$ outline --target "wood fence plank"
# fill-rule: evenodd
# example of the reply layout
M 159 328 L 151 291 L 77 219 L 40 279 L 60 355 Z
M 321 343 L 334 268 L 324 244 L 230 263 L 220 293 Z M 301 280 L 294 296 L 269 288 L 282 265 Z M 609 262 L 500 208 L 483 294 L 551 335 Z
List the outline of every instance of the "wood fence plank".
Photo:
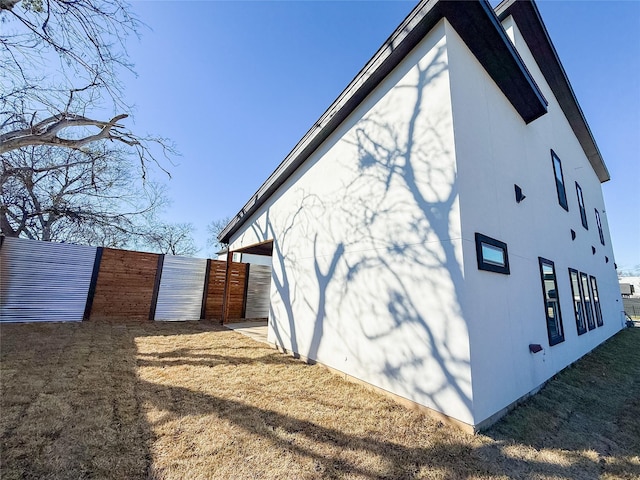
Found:
M 125 319 L 148 321 L 154 289 L 159 255 L 141 252 L 127 251 L 104 248 L 90 317 L 91 320 Z

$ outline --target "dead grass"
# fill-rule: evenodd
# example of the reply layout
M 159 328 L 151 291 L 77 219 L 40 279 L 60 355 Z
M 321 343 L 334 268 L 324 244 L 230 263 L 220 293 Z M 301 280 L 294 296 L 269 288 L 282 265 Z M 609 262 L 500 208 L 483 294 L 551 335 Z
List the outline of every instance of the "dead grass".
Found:
M 623 332 L 584 361 L 564 373 L 536 397 L 484 435 L 471 436 L 401 406 L 362 387 L 348 383 L 317 366 L 309 366 L 235 333 L 210 324 L 194 323 L 122 325 L 82 324 L 1 325 L 1 398 L 0 429 L 1 479 L 28 478 L 72 479 L 89 478 L 226 479 L 405 478 L 637 478 L 640 474 L 640 329 Z

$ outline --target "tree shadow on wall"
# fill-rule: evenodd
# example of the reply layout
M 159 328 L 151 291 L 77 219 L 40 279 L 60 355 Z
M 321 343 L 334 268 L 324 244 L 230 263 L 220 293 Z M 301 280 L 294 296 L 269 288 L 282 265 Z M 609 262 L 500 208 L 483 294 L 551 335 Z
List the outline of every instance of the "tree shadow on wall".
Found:
M 358 153 L 357 174 L 348 189 L 356 190 L 376 185 L 380 194 L 376 202 L 389 207 L 371 209 L 369 200 L 361 196 L 361 211 L 367 212 L 369 220 L 360 224 L 359 235 L 369 243 L 375 257 L 357 264 L 350 276 L 366 275 L 373 271 L 383 271 L 393 280 L 386 285 L 387 310 L 394 322 L 371 335 L 364 333 L 371 341 L 392 335 L 397 330 L 411 324 L 415 337 L 427 342 L 430 359 L 410 354 L 401 359 L 393 359 L 392 349 L 385 357 L 382 373 L 394 379 L 411 380 L 403 374 L 406 370 L 438 367 L 425 374 L 442 380 L 426 390 L 414 383 L 411 387 L 440 410 L 445 406 L 439 395 L 450 389 L 467 409 L 471 412 L 470 383 L 459 374 L 469 369 L 468 350 L 461 352 L 453 348 L 460 334 L 465 336 L 468 331 L 457 331 L 450 320 L 457 319 L 466 322 L 464 282 L 461 252 L 456 250 L 456 241 L 461 240 L 457 203 L 458 193 L 450 112 L 430 108 L 436 99 L 429 91 L 432 84 L 447 74 L 446 51 L 441 45 L 429 62 L 420 62 L 415 68 L 414 77 L 397 88 L 410 91 L 414 98 L 413 107 L 394 121 L 393 105 L 387 105 L 387 110 L 370 113 L 360 121 L 349 141 L 356 146 Z M 421 294 L 430 296 L 429 309 L 422 303 Z M 406 193 L 396 200 L 398 189 Z M 396 218 L 408 219 L 407 223 L 399 223 Z M 380 225 L 388 225 L 387 231 Z M 433 312 L 434 306 L 441 311 Z M 416 295 L 416 284 L 420 286 Z
M 449 318 L 466 319 L 461 255 L 455 242 L 461 240 L 457 206 L 458 197 L 450 110 L 430 107 L 438 102 L 433 85 L 445 83 L 448 69 L 445 46 L 436 46 L 428 59 L 420 60 L 396 86 L 381 94 L 378 104 L 354 123 L 348 134 L 324 150 L 336 145 L 345 147 L 352 153 L 340 158 L 341 176 L 332 191 L 319 194 L 316 186 L 295 184 L 289 189 L 287 202 L 298 206 L 294 211 L 287 213 L 268 211 L 263 226 L 253 224 L 254 234 L 261 240 L 274 239 L 272 283 L 279 298 L 278 312 L 271 310 L 272 325 L 279 343 L 312 360 L 326 361 L 322 356 L 323 341 L 328 328 L 342 340 L 350 355 L 364 364 L 368 351 L 349 338 L 353 335 L 384 346 L 377 360 L 365 367 L 373 376 L 386 378 L 394 391 L 430 399 L 432 406 L 442 410 L 451 391 L 470 413 L 471 409 L 468 349 L 455 347 L 462 333 Z M 433 311 L 427 309 L 419 292 L 428 293 L 429 305 L 439 306 Z M 407 335 L 423 345 L 415 352 L 407 342 Z M 401 345 L 390 346 L 392 338 L 398 338 Z M 379 322 L 380 317 L 390 318 L 391 322 Z M 380 311 L 381 298 L 387 306 Z M 369 283 L 373 288 L 360 288 Z

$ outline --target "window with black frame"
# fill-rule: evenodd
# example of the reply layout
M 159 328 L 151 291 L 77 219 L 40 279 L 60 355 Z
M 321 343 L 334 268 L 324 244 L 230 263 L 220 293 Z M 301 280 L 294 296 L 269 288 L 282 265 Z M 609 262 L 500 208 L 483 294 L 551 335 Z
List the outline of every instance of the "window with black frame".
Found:
M 589 283 L 587 274 L 580 272 L 581 285 L 584 302 L 585 311 L 587 323 L 589 330 L 595 329 L 595 324 L 593 311 L 592 306 L 590 291 Z
M 478 269 L 509 275 L 510 274 L 507 244 L 498 240 L 476 232 L 475 237 L 477 261 Z
M 596 278 L 594 276 L 590 276 L 591 288 L 592 290 L 593 304 L 596 316 L 596 322 L 598 327 L 603 326 L 603 318 L 599 299 L 599 295 L 598 290 Z
M 579 274 L 577 270 L 569 268 L 570 283 L 572 291 L 574 310 L 576 320 L 577 334 L 581 335 L 587 332 L 587 328 L 585 316 L 584 303 L 580 283 Z
M 552 149 L 551 152 L 555 180 L 559 204 L 563 208 L 568 211 L 569 210 L 568 205 L 566 192 L 563 174 L 561 161 L 554 151 Z
M 539 263 L 543 295 L 548 336 L 550 347 L 564 341 L 564 336 L 559 299 L 556 279 L 555 266 L 553 261 L 539 257 Z
M 595 213 L 596 222 L 598 230 L 600 241 L 602 245 L 605 245 L 605 243 L 602 226 L 601 222 L 600 215 L 597 209 L 594 209 Z
M 588 225 L 585 206 L 584 202 L 583 193 L 580 185 L 576 182 L 575 184 L 580 213 L 581 219 L 582 224 L 585 229 L 588 229 Z

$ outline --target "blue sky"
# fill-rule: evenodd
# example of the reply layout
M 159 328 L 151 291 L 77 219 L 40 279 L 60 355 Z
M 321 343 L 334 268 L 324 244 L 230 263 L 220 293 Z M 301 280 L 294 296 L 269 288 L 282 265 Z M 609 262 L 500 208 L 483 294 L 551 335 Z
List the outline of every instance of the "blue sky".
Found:
M 165 221 L 193 223 L 201 256 L 207 255 L 206 226 L 211 220 L 234 215 L 245 203 L 411 10 L 416 2 L 394 1 L 269 1 L 265 2 L 173 1 L 137 1 L 133 2 L 133 10 L 150 28 L 142 30 L 142 40 L 129 42 L 129 53 L 139 76 L 124 78 L 128 100 L 136 105 L 134 130 L 170 137 L 182 154 L 171 169 L 172 178 L 168 183 L 172 205 L 164 214 Z M 613 179 L 603 185 L 607 213 L 618 267 L 629 270 L 640 262 L 640 1 L 540 1 L 537 5 Z

